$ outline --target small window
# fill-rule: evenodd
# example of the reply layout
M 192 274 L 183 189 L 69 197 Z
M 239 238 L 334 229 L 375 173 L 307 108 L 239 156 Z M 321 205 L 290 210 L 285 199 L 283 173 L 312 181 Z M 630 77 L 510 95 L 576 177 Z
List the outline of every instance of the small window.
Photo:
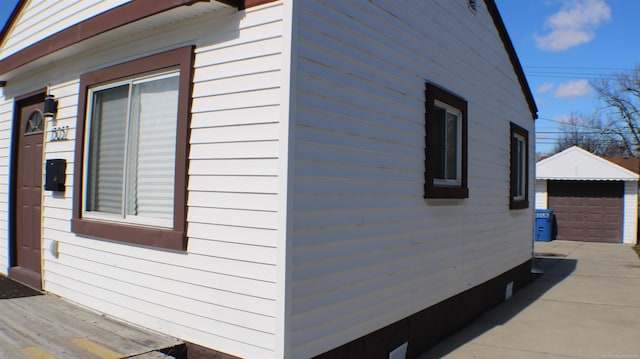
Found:
M 510 169 L 510 209 L 519 209 L 528 208 L 528 131 L 517 125 L 510 123 L 511 144 L 510 155 L 511 160 Z
M 426 95 L 426 139 L 425 198 L 468 198 L 467 177 L 467 102 L 459 97 L 452 94 L 432 84 L 427 84 Z
M 436 160 L 434 171 L 434 184 L 448 186 L 459 186 L 461 183 L 461 138 L 462 120 L 461 111 L 458 109 L 436 100 L 434 108 L 435 115 L 433 119 L 433 130 L 436 134 L 439 140 L 438 146 L 434 146 L 434 156 Z
M 44 125 L 43 116 L 40 110 L 34 110 L 29 117 L 26 126 L 25 130 L 25 134 L 41 133 L 44 129 Z
M 185 47 L 81 75 L 81 93 L 76 148 L 72 229 L 75 233 L 87 236 L 165 248 L 182 250 L 186 249 L 186 191 L 189 114 L 193 61 L 193 47 Z

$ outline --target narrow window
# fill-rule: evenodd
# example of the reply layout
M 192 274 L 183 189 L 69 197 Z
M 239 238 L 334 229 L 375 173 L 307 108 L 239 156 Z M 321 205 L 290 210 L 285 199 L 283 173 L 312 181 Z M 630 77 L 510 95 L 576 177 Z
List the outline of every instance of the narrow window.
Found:
M 510 125 L 511 143 L 510 156 L 511 160 L 510 171 L 510 209 L 517 209 L 528 208 L 528 131 L 512 122 Z
M 436 160 L 434 171 L 434 183 L 437 185 L 446 185 L 459 186 L 461 182 L 461 116 L 460 110 L 447 105 L 437 100 L 435 104 L 434 130 L 437 134 L 440 141 L 437 148 L 434 147 Z
M 426 92 L 426 139 L 425 198 L 468 198 L 467 177 L 467 120 L 466 116 L 467 110 L 467 102 L 459 97 L 452 94 L 428 82 Z

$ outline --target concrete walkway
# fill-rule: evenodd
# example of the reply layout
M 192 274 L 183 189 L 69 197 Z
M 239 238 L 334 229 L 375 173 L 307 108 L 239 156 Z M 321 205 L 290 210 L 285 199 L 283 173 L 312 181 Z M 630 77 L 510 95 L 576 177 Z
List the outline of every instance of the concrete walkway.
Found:
M 570 358 L 640 358 L 640 259 L 629 245 L 562 241 L 535 243 L 536 258 L 534 267 L 545 272 L 507 301 L 484 315 L 457 334 L 448 338 L 430 351 L 422 355 L 419 359 L 436 358 Z

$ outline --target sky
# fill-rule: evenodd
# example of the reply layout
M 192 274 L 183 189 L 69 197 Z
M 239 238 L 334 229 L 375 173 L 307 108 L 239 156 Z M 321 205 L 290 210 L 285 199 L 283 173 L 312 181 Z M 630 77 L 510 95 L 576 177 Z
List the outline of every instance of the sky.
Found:
M 629 71 L 640 64 L 640 0 L 495 0 L 522 65 L 539 110 L 536 122 L 536 152 L 547 153 L 552 151 L 558 132 L 558 125 L 571 114 L 593 116 L 602 106 L 590 85 L 591 81 L 613 76 L 617 73 Z
M 590 81 L 630 70 L 640 64 L 640 25 L 640 0 L 495 0 L 522 65 L 539 110 L 536 122 L 536 152 L 547 153 L 552 150 L 558 133 L 558 125 L 572 114 L 591 116 L 602 106 L 590 86 Z M 0 0 L 0 24 L 4 24 L 18 0 Z
M 8 18 L 11 14 L 15 6 L 18 2 L 18 0 L 0 0 L 0 29 L 3 28 Z

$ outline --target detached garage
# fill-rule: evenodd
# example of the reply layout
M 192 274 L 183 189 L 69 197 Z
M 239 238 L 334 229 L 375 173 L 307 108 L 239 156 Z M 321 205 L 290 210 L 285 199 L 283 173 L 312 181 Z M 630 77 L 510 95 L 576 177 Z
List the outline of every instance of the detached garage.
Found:
M 595 155 L 578 147 L 573 147 L 536 163 L 536 209 L 553 209 L 556 216 L 558 227 L 558 239 L 600 242 L 629 243 L 634 244 L 637 240 L 638 194 L 638 173 L 623 167 L 611 161 Z

